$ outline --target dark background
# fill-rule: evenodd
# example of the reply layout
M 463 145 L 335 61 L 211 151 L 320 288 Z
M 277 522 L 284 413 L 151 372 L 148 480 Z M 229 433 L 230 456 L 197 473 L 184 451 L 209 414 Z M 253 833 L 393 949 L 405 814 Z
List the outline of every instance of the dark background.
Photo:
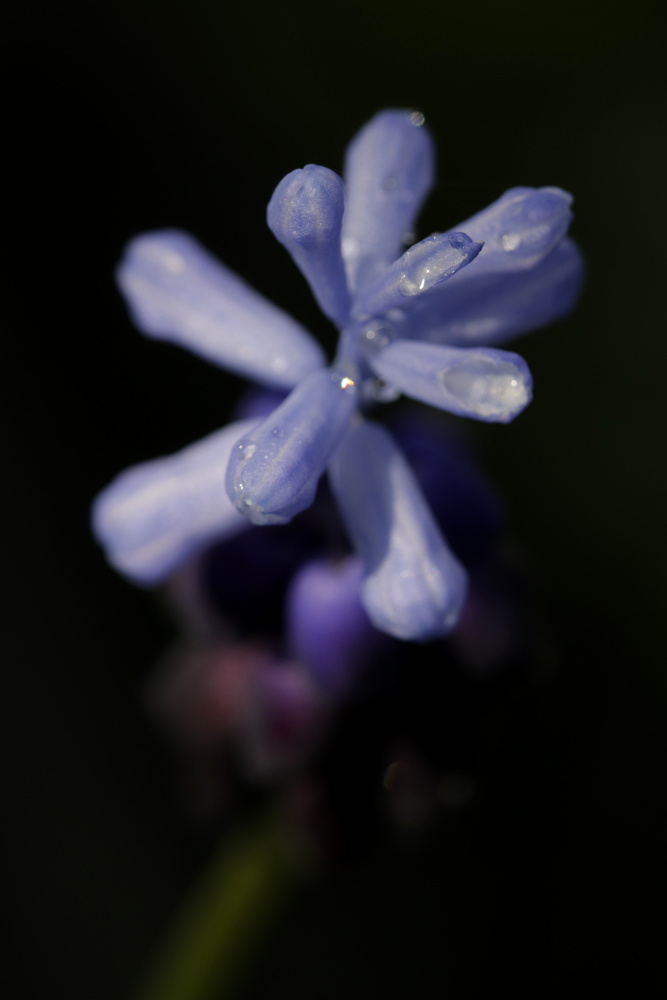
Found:
M 393 105 L 423 109 L 439 150 L 439 182 L 422 215 L 421 234 L 450 227 L 515 185 L 560 185 L 576 195 L 574 235 L 584 249 L 590 272 L 581 306 L 570 319 L 520 342 L 536 379 L 536 401 L 515 426 L 474 429 L 487 467 L 506 499 L 513 533 L 534 567 L 553 645 L 550 667 L 480 715 L 477 770 L 481 791 L 476 806 L 418 850 L 384 847 L 354 869 L 303 887 L 287 905 L 281 925 L 254 958 L 244 998 L 447 995 L 480 998 L 502 989 L 561 996 L 574 980 L 603 989 L 624 973 L 640 978 L 656 960 L 663 882 L 667 684 L 663 643 L 665 470 L 665 122 L 664 37 L 653 4 L 531 3 L 342 2 L 337 5 L 289 4 L 137 0 L 100 6 L 71 2 L 8 7 L 2 16 L 5 165 L 3 332 L 4 463 L 3 790 L 5 814 L 10 995 L 25 999 L 60 991 L 72 998 L 124 998 L 135 983 L 206 853 L 173 807 L 166 765 L 141 703 L 142 680 L 172 632 L 158 604 L 111 574 L 88 534 L 89 500 L 121 467 L 183 446 L 223 424 L 239 383 L 181 351 L 145 341 L 131 328 L 111 277 L 125 239 L 145 229 L 173 224 L 192 232 L 249 281 L 321 336 L 327 330 L 292 264 L 264 225 L 265 204 L 286 171 L 313 161 L 340 170 L 345 143 L 376 110 Z

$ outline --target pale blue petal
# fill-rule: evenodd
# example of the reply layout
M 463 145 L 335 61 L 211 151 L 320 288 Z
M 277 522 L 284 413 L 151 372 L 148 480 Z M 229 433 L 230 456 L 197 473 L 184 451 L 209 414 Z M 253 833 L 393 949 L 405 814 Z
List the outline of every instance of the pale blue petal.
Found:
M 409 308 L 418 300 L 425 300 L 432 291 L 476 258 L 482 248 L 482 244 L 473 242 L 466 234 L 458 232 L 432 235 L 413 246 L 361 291 L 356 301 L 353 314 L 356 320 L 362 321 L 374 316 L 380 316 L 392 310 Z
M 515 418 L 532 399 L 532 378 L 526 363 L 518 354 L 489 348 L 461 348 L 399 339 L 373 355 L 371 363 L 377 374 L 404 394 L 428 404 L 453 413 L 490 422 L 508 422 Z
M 532 267 L 545 257 L 565 236 L 572 219 L 571 205 L 574 198 L 568 193 L 556 187 L 535 188 L 517 187 L 507 191 L 493 204 L 456 227 L 457 231 L 464 231 L 474 240 L 485 244 L 473 270 L 468 273 L 467 278 L 498 271 L 509 272 Z
M 341 228 L 344 206 L 344 187 L 342 179 L 330 169 L 312 164 L 287 175 L 276 188 L 267 208 L 267 222 L 275 236 L 287 249 L 307 280 L 322 311 L 338 326 L 344 326 L 348 318 L 350 302 L 341 250 Z
M 239 440 L 232 453 L 226 481 L 228 495 L 237 508 L 256 525 L 285 523 L 312 503 L 319 478 L 358 404 L 358 391 L 353 380 L 327 369 L 314 372 L 303 381 L 272 414 Z
M 193 238 L 183 232 L 167 230 L 141 235 L 130 242 L 117 271 L 117 282 L 126 299 L 136 325 L 147 335 L 176 343 L 221 366 L 264 384 L 281 388 L 291 388 L 310 372 L 324 364 L 322 351 L 307 331 L 204 250 Z
M 577 245 L 566 238 L 543 260 L 535 267 L 511 274 L 505 273 L 486 274 L 472 280 L 460 281 L 462 272 L 456 275 L 421 308 L 415 310 L 392 331 L 395 335 L 446 344 L 465 346 L 499 343 L 554 321 L 568 313 L 573 307 L 581 289 L 584 273 L 583 258 Z M 480 260 L 481 254 L 468 270 L 472 271 Z
M 426 640 L 446 634 L 457 622 L 466 594 L 466 574 L 445 543 L 407 463 L 389 434 L 376 424 L 366 422 L 351 426 L 329 465 L 331 483 L 350 537 L 364 564 L 363 603 L 373 624 L 383 631 L 405 640 Z
M 257 421 L 252 419 L 233 423 L 178 453 L 133 467 L 120 474 L 94 501 L 92 516 L 93 532 L 115 568 L 138 583 L 151 584 L 160 580 L 188 558 L 211 542 L 235 534 L 249 525 L 228 499 L 225 488 L 225 476 L 231 452 L 239 437 L 256 425 Z
M 406 242 L 414 242 L 412 232 L 416 218 L 427 195 L 433 186 L 435 170 L 435 153 L 432 138 L 423 124 L 423 115 L 400 110 L 386 110 L 375 116 L 356 136 L 347 149 L 345 165 L 346 202 L 343 223 L 343 252 L 351 290 L 361 287 L 399 256 Z

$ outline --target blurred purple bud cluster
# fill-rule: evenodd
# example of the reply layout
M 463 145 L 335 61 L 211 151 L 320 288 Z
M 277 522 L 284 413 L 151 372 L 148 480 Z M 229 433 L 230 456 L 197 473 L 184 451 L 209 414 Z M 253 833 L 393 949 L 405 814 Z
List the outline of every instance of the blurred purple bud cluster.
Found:
M 371 623 L 361 601 L 362 561 L 349 545 L 334 499 L 323 481 L 310 508 L 287 526 L 251 527 L 247 532 L 210 546 L 170 576 L 165 592 L 182 636 L 149 683 L 149 708 L 181 753 L 190 803 L 201 820 L 212 819 L 234 806 L 239 788 L 280 783 L 295 820 L 317 838 L 326 813 L 328 828 L 339 821 L 340 803 L 332 808 L 327 785 L 318 778 L 318 766 L 331 755 L 344 761 L 352 752 L 344 741 L 340 747 L 339 723 L 346 713 L 375 713 L 374 705 L 384 706 L 408 675 L 424 681 L 424 662 L 433 663 L 434 706 L 442 696 L 439 685 L 451 683 L 452 672 L 467 677 L 472 685 L 533 650 L 532 614 L 527 614 L 521 579 L 498 546 L 504 523 L 500 498 L 446 420 L 410 407 L 395 416 L 391 429 L 426 497 L 433 497 L 434 519 L 458 557 L 466 560 L 469 577 L 468 598 L 459 623 L 448 636 L 430 645 L 431 655 L 416 661 L 415 646 L 386 635 Z M 432 760 L 432 748 L 418 751 L 422 722 L 415 723 L 412 738 L 397 742 L 393 732 L 377 736 L 377 751 L 396 763 L 398 779 L 385 782 L 385 795 L 400 824 L 427 814 L 441 799 L 439 773 Z M 267 402 L 256 396 L 241 400 L 240 410 L 259 412 Z M 354 754 L 352 769 L 362 773 L 369 741 L 362 739 L 364 750 Z M 378 758 L 374 778 L 390 765 Z M 440 733 L 443 707 L 439 705 L 437 727 Z

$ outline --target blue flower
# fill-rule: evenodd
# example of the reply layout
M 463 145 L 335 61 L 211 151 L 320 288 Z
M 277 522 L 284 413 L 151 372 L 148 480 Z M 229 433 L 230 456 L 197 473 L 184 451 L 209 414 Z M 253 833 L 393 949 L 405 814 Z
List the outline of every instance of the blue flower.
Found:
M 347 152 L 344 181 L 329 169 L 311 164 L 286 176 L 273 194 L 266 213 L 269 226 L 300 268 L 324 313 L 341 330 L 337 354 L 331 367 L 308 332 L 204 251 L 189 235 L 174 231 L 150 233 L 131 241 L 117 277 L 138 328 L 148 335 L 177 342 L 217 364 L 289 395 L 267 416 L 234 423 L 176 455 L 130 469 L 113 482 L 94 504 L 93 527 L 113 566 L 140 583 L 156 583 L 199 549 L 246 526 L 285 523 L 312 503 L 320 477 L 326 470 L 351 540 L 363 564 L 362 598 L 372 623 L 398 638 L 423 640 L 447 633 L 457 622 L 466 593 L 466 573 L 443 538 L 408 465 L 388 432 L 366 417 L 372 406 L 403 394 L 452 413 L 486 421 L 509 422 L 529 403 L 532 389 L 530 372 L 521 356 L 489 346 L 553 320 L 571 309 L 581 284 L 582 262 L 577 246 L 567 238 L 572 197 L 557 188 L 515 188 L 452 231 L 432 235 L 401 253 L 434 179 L 434 146 L 420 114 L 391 110 L 379 113 L 354 139 Z

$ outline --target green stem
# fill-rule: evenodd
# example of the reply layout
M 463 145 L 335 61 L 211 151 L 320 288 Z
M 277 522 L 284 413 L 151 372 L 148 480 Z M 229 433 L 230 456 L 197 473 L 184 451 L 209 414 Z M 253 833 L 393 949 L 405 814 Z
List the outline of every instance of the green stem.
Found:
M 284 833 L 275 819 L 263 819 L 226 838 L 220 850 L 212 859 L 168 937 L 136 1000 L 207 1000 L 213 996 L 218 1000 L 228 997 L 241 967 L 278 903 L 289 881 L 293 866 L 289 860 Z

